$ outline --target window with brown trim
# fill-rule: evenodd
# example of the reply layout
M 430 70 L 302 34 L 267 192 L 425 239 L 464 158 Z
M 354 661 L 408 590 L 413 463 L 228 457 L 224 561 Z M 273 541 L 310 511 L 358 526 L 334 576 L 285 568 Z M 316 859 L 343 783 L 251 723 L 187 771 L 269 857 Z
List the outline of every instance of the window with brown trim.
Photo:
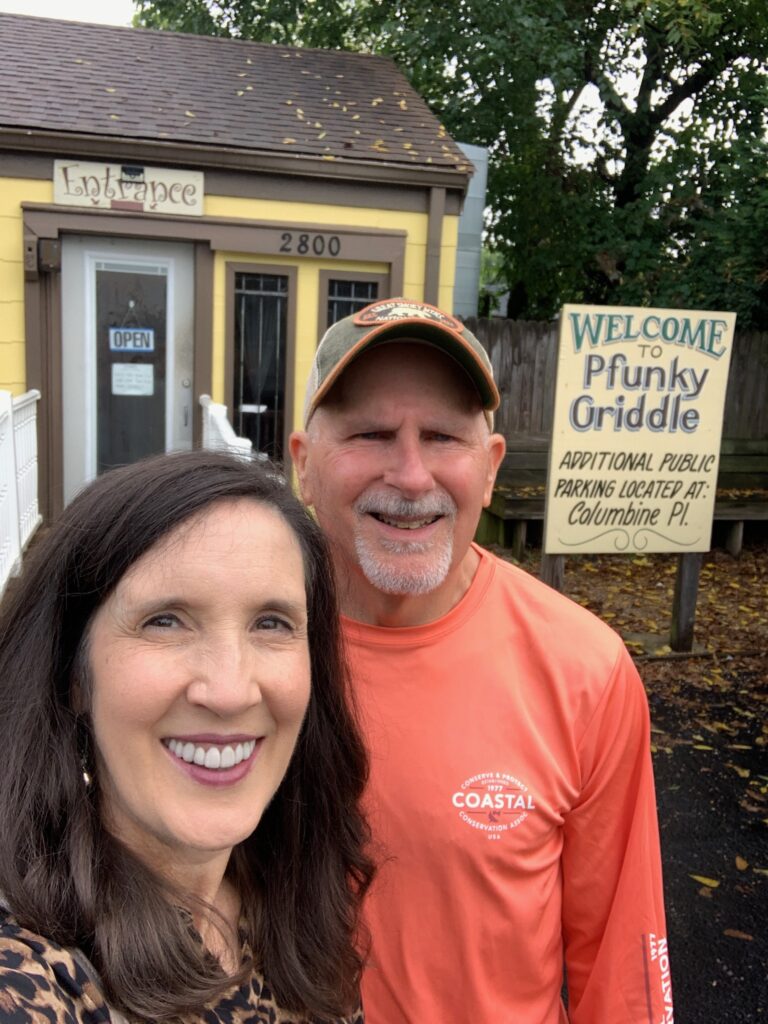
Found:
M 327 315 L 327 327 L 362 309 L 379 298 L 379 283 L 375 280 L 354 280 L 335 278 L 330 278 L 328 282 Z

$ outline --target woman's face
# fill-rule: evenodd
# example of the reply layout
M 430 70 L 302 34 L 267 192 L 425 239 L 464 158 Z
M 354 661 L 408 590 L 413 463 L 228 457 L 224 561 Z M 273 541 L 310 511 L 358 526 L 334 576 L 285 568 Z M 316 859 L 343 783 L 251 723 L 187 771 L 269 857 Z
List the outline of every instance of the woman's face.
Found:
M 92 718 L 97 753 L 96 762 L 106 825 L 147 862 L 159 868 L 181 862 L 201 863 L 213 854 L 224 854 L 253 831 L 287 770 L 310 695 L 310 674 L 304 570 L 299 541 L 277 511 L 247 498 L 218 502 L 171 532 L 133 565 L 95 615 L 88 635 Z

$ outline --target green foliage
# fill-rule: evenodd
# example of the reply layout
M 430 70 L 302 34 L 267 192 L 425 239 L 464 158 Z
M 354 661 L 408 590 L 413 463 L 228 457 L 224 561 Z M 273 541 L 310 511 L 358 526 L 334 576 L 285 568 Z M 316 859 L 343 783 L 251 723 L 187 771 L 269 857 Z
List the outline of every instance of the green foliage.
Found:
M 488 240 L 500 263 L 499 273 L 510 290 L 510 316 L 548 320 L 566 300 L 737 310 L 740 327 L 768 327 L 768 262 L 764 242 L 768 220 L 766 133 L 768 129 L 768 4 L 760 0 L 457 0 L 137 0 L 138 24 L 290 44 L 374 51 L 392 56 L 456 139 L 490 147 Z

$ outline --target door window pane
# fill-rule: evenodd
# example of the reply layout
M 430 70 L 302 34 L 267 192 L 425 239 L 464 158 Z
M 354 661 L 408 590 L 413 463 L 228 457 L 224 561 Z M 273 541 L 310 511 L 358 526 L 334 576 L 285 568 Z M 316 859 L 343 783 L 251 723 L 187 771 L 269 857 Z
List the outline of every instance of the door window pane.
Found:
M 328 313 L 327 326 L 330 326 L 337 321 L 362 309 L 378 298 L 378 281 L 369 281 L 330 279 L 328 283 Z
M 277 461 L 283 459 L 283 447 L 285 404 L 285 370 L 287 337 L 288 277 L 274 274 L 235 273 L 235 354 L 233 424 L 238 435 L 251 438 L 255 450 L 264 452 Z
M 97 473 L 165 450 L 167 278 L 166 269 L 106 263 L 96 264 L 97 434 Z

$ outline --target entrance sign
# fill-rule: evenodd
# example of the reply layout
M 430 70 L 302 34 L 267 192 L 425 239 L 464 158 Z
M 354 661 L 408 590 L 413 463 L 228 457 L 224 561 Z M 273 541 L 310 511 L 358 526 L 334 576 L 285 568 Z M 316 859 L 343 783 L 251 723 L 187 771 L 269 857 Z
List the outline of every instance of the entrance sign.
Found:
M 561 312 L 555 407 L 547 486 L 545 545 L 546 554 L 614 552 L 696 552 L 709 550 L 727 379 L 735 324 L 734 313 L 640 308 L 566 305 Z
M 133 396 L 150 396 L 154 394 L 154 366 L 150 363 L 114 363 L 111 367 L 112 395 Z
M 110 351 L 127 352 L 154 352 L 155 346 L 155 333 L 153 328 L 141 328 L 109 327 L 109 343 Z
M 202 172 L 150 167 L 139 165 L 54 160 L 54 203 L 61 205 L 151 213 L 168 213 L 199 216 L 203 215 L 204 176 Z

